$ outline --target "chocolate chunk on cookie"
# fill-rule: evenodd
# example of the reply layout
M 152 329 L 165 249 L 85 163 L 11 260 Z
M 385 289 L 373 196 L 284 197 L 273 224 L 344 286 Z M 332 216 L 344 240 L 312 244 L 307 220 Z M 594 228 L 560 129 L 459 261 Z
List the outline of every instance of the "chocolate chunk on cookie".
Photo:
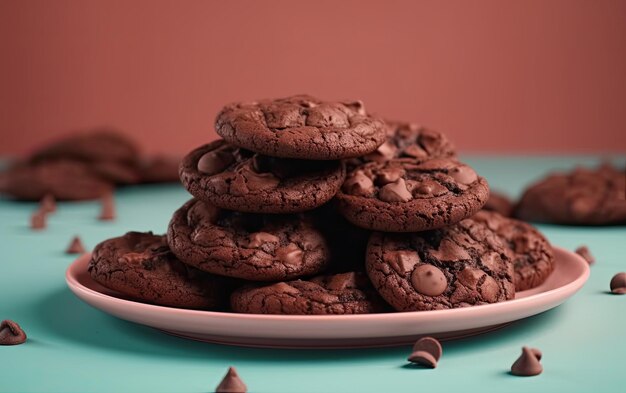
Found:
M 179 261 L 169 249 L 165 236 L 154 235 L 151 233 L 129 232 L 123 236 L 106 240 L 95 247 L 89 265 L 89 272 L 94 280 L 106 287 L 136 299 L 160 305 L 184 308 L 209 309 L 217 308 L 222 304 L 224 288 L 223 279 L 190 267 Z
M 262 155 L 236 147 L 223 140 L 219 140 L 195 149 L 183 159 L 180 170 L 181 181 L 190 193 L 200 199 L 208 201 L 217 207 L 245 212 L 264 213 L 292 213 L 310 210 L 327 202 L 336 194 L 345 178 L 345 169 L 342 161 L 318 161 L 277 158 Z
M 243 213 L 220 209 L 207 202 L 192 199 L 174 213 L 168 229 L 168 241 L 173 252 L 185 263 L 211 273 L 254 281 L 281 281 L 316 274 L 326 267 L 331 256 L 325 239 L 312 223 L 312 217 L 306 214 L 294 215 L 267 215 Z
M 371 236 L 368 246 L 366 260 L 366 270 L 374 286 L 383 298 L 398 311 L 413 311 L 447 309 L 499 302 L 512 299 L 515 293 L 513 265 L 509 251 L 498 236 L 485 225 L 472 219 L 466 219 L 454 225 L 436 230 L 418 233 L 397 234 L 376 232 Z
M 87 164 L 78 161 L 66 160 L 56 160 L 36 163 L 19 163 L 0 174 L 0 192 L 21 200 L 37 201 L 47 195 L 53 196 L 57 200 L 87 200 L 96 199 L 105 194 L 111 192 L 113 185 L 109 182 L 104 180 L 93 172 Z
M 337 196 L 340 212 L 350 221 L 356 225 L 369 229 L 390 232 L 410 232 L 434 229 L 453 224 L 472 215 L 483 206 L 489 195 L 488 185 L 485 179 L 477 175 L 472 168 L 455 160 L 447 159 L 435 159 L 420 163 L 410 159 L 396 159 L 381 163 L 371 162 L 355 168 L 350 172 Z
M 309 315 L 332 314 L 358 314 L 382 312 L 386 311 L 388 307 L 375 291 L 364 273 L 347 272 L 339 274 L 314 277 L 309 280 L 297 280 L 272 284 L 264 286 L 249 286 L 238 289 L 231 296 L 231 307 L 233 311 L 243 313 L 266 314 L 288 314 Z
M 306 94 L 273 100 L 264 100 L 248 103 L 237 103 L 226 106 L 218 115 L 216 121 L 216 132 L 230 143 L 262 154 L 277 157 L 318 160 L 334 160 L 361 156 L 372 152 L 385 141 L 385 125 L 382 120 L 368 115 L 361 101 L 349 102 L 325 102 Z
M 604 225 L 626 223 L 626 172 L 624 168 L 619 169 L 609 164 L 605 164 L 596 169 L 578 168 L 568 173 L 554 173 L 527 188 L 516 208 L 516 217 L 526 221 L 531 221 L 575 225 Z
M 511 251 L 513 260 L 515 274 L 514 279 L 516 291 L 521 291 L 541 285 L 554 270 L 554 255 L 549 242 L 538 230 L 529 224 L 515 219 L 505 217 L 495 212 L 481 211 L 471 218 L 485 225 L 495 233 Z
M 483 210 L 491 211 L 496 212 L 506 217 L 510 217 L 513 215 L 514 205 L 509 197 L 501 193 L 492 191 L 491 189 L 489 197 L 487 201 L 483 207 Z
M 348 165 L 350 169 L 358 165 L 368 162 L 383 162 L 398 158 L 411 158 L 418 162 L 422 162 L 434 158 L 451 158 L 456 156 L 455 148 L 445 135 L 437 131 L 412 123 L 392 121 L 386 121 L 386 141 L 373 152 L 366 155 L 348 160 Z

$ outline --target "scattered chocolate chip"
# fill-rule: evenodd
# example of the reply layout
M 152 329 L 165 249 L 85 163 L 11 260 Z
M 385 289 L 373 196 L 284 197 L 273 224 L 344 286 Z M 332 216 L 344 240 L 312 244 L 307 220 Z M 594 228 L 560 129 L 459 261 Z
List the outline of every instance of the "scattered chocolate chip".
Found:
M 295 243 L 291 243 L 286 246 L 278 248 L 276 254 L 281 261 L 289 265 L 301 265 L 303 261 L 303 252 Z
M 0 345 L 16 345 L 24 343 L 26 341 L 27 337 L 25 333 L 21 327 L 15 322 L 10 320 L 5 320 L 0 323 Z
M 533 376 L 538 375 L 544 370 L 540 362 L 542 355 L 541 351 L 533 348 L 523 347 L 521 356 L 515 361 L 511 367 L 511 374 L 518 376 Z
M 74 236 L 66 250 L 67 255 L 68 254 L 82 254 L 86 252 L 85 248 L 81 240 L 78 236 Z
M 579 255 L 588 262 L 587 263 L 591 265 L 591 264 L 595 263 L 595 259 L 587 246 L 579 246 L 575 251 L 575 253 Z
M 248 247 L 252 248 L 256 248 L 266 243 L 277 243 L 280 241 L 279 237 L 266 232 L 257 232 L 250 234 Z
M 626 273 L 624 272 L 620 272 L 613 276 L 613 277 L 610 282 L 610 288 L 612 293 L 615 294 L 626 294 Z
M 412 194 L 408 191 L 406 183 L 403 178 L 399 178 L 395 181 L 387 184 L 382 187 L 379 192 L 379 199 L 386 202 L 407 202 L 413 198 Z
M 56 211 L 56 205 L 54 195 L 50 194 L 46 194 L 40 201 L 40 211 L 44 212 L 45 213 L 52 213 Z
M 46 228 L 46 214 L 45 212 L 41 210 L 37 210 L 36 212 L 31 215 L 30 224 L 31 229 L 36 230 L 41 230 Z
M 227 373 L 215 390 L 216 393 L 247 393 L 247 387 L 243 381 L 242 381 L 234 367 L 230 367 Z
M 107 194 L 101 198 L 101 212 L 98 220 L 107 221 L 114 220 L 116 217 L 115 207 L 114 202 L 114 198 L 112 194 Z
M 422 337 L 414 344 L 412 354 L 407 358 L 410 362 L 419 364 L 426 367 L 432 368 L 436 368 L 439 360 L 442 354 L 442 348 L 438 340 L 432 337 Z

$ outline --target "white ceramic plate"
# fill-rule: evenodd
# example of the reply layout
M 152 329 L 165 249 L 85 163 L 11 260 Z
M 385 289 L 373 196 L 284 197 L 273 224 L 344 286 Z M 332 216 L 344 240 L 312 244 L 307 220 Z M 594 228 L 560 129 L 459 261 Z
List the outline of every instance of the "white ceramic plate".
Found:
M 445 339 L 463 337 L 496 329 L 511 322 L 544 312 L 561 304 L 582 287 L 589 275 L 589 265 L 578 255 L 560 248 L 555 248 L 555 271 L 540 287 L 518 293 L 514 300 L 494 304 L 447 310 L 377 314 L 322 316 L 257 315 L 180 309 L 153 305 L 130 300 L 97 284 L 86 271 L 90 254 L 81 255 L 66 271 L 66 280 L 69 288 L 82 300 L 94 307 L 119 318 L 159 329 L 171 334 L 197 340 L 235 345 L 267 347 L 302 347 L 317 348 L 368 347 L 404 344 L 414 342 L 418 336 L 429 335 Z

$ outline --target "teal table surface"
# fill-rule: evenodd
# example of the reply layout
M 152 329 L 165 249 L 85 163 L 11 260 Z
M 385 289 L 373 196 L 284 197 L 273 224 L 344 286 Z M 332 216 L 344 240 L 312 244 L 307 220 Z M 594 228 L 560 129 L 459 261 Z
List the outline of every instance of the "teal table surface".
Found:
M 515 323 L 498 331 L 460 340 L 443 342 L 444 354 L 435 370 L 406 368 L 406 359 L 411 347 L 343 350 L 275 350 L 232 347 L 190 341 L 166 335 L 150 328 L 123 321 L 92 308 L 75 297 L 65 285 L 64 271 L 74 258 L 63 253 L 72 236 L 79 234 L 89 249 L 108 237 L 120 235 L 130 230 L 164 232 L 172 212 L 190 197 L 179 185 L 126 187 L 116 192 L 118 220 L 108 223 L 98 221 L 99 206 L 98 202 L 60 203 L 57 212 L 50 216 L 47 230 L 35 233 L 28 228 L 29 217 L 37 205 L 0 199 L 0 319 L 11 319 L 20 323 L 29 336 L 24 345 L 0 347 L 0 392 L 212 392 L 230 365 L 235 366 L 251 392 L 415 392 L 419 391 L 544 392 L 605 392 L 622 390 L 626 368 L 626 297 L 608 294 L 609 281 L 615 273 L 626 270 L 626 226 L 593 228 L 540 225 L 541 229 L 553 244 L 572 250 L 580 245 L 587 244 L 597 259 L 588 282 L 580 292 L 556 309 Z M 496 189 L 517 196 L 525 185 L 552 169 L 566 169 L 578 164 L 595 164 L 598 160 L 592 157 L 474 157 L 465 158 Z M 513 377 L 507 372 L 524 344 L 543 350 L 543 374 L 530 378 Z M 619 163 L 626 157 L 617 157 Z

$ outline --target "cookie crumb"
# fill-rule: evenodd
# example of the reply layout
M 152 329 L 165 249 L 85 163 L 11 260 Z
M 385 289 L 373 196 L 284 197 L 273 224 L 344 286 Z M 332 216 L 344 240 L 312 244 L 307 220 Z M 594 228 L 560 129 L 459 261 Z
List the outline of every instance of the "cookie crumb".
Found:
M 11 320 L 5 320 L 0 323 L 0 345 L 18 345 L 23 343 L 26 341 L 27 337 L 25 333 L 21 327 L 15 322 Z

